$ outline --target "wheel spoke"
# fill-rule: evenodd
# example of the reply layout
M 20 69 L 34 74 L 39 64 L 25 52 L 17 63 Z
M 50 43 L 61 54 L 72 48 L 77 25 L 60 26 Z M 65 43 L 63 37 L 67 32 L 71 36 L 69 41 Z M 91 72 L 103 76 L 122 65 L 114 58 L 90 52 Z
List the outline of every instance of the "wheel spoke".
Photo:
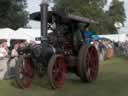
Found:
M 18 79 L 19 84 L 18 85 L 23 88 L 27 88 L 31 85 L 33 76 L 33 70 L 31 60 L 30 58 L 23 58 L 21 63 L 20 61 L 19 64 L 17 68 L 18 68 L 18 74 L 17 74 L 19 81 Z
M 53 71 L 53 77 L 56 81 L 56 79 L 58 75 L 58 71 L 59 70 L 55 69 Z
M 64 57 L 58 55 L 57 57 L 56 55 L 54 62 L 52 62 L 53 66 L 52 71 L 52 77 L 51 81 L 55 86 L 52 87 L 56 88 L 54 87 L 59 88 L 63 87 L 66 76 L 65 73 L 66 75 L 66 67 L 64 61 Z
M 87 59 L 86 63 L 87 65 L 87 72 L 86 73 L 89 80 L 95 80 L 97 76 L 98 66 L 97 68 L 98 62 L 97 56 L 96 53 L 97 55 L 95 48 L 94 47 L 90 47 L 87 53 Z M 88 62 L 87 63 L 87 61 L 88 61 Z

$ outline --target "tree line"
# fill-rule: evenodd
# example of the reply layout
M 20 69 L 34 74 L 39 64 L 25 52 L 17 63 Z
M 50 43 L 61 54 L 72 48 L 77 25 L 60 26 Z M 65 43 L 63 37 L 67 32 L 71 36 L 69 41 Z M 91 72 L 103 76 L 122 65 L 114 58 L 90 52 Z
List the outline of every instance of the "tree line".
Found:
M 55 4 L 55 5 L 54 9 L 58 11 L 67 13 L 68 14 L 73 14 L 82 16 L 90 18 L 95 20 L 99 22 L 99 24 L 97 25 L 92 24 L 89 29 L 93 31 L 96 30 L 94 31 L 98 34 L 108 34 L 108 33 L 112 34 L 117 32 L 117 28 L 115 27 L 115 23 L 117 22 L 122 24 L 123 26 L 124 24 L 124 22 L 126 18 L 124 6 L 124 2 L 119 0 L 112 0 L 112 1 L 108 10 L 106 12 L 104 9 L 105 4 L 106 6 L 107 0 L 54 0 Z
M 7 28 L 7 27 L 11 28 L 15 30 L 21 27 L 26 27 L 26 26 L 28 22 L 28 12 L 26 11 L 27 5 L 27 4 L 26 0 L 0 0 L 0 28 Z
M 106 12 L 104 9 L 105 4 L 106 6 L 107 0 L 52 0 L 52 3 L 53 1 L 55 5 L 53 9 L 57 11 L 64 12 L 68 14 L 72 14 L 81 16 L 90 18 L 95 20 L 99 22 L 97 25 L 93 24 L 88 28 L 93 31 L 94 31 L 99 34 L 117 33 L 117 28 L 113 25 L 117 22 L 119 22 L 123 25 L 126 18 L 124 6 L 124 2 L 119 0 L 112 0 L 111 4 L 108 10 Z M 0 0 L 0 28 L 4 28 L 8 27 L 16 30 L 17 29 L 21 27 L 26 27 L 27 24 L 29 20 L 29 14 L 26 10 L 27 6 L 27 0 Z

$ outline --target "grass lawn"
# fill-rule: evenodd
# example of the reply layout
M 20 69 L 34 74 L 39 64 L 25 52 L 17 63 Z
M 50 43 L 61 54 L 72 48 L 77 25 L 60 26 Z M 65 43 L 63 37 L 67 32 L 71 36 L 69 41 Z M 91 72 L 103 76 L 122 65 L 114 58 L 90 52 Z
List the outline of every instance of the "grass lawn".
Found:
M 128 96 L 128 60 L 123 59 L 119 58 L 115 58 L 111 59 L 101 63 L 103 64 L 100 64 L 100 72 L 99 77 L 97 81 L 90 84 L 87 84 L 81 83 L 80 79 L 76 76 L 72 74 L 69 74 L 68 78 L 65 83 L 65 85 L 63 89 L 54 90 L 50 89 L 50 87 L 48 84 L 47 79 L 43 80 L 43 78 L 41 81 L 41 79 L 37 81 L 35 79 L 34 83 L 31 88 L 23 90 L 16 87 L 14 82 L 13 80 L 5 81 L 0 81 L 0 96 Z

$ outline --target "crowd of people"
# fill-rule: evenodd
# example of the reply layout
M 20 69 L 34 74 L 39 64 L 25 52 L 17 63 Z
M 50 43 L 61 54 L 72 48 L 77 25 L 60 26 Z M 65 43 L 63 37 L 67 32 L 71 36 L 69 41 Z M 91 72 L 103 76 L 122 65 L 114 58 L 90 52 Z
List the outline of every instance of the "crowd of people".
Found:
M 0 43 L 0 59 L 2 59 L 6 57 L 8 58 L 9 56 L 14 57 L 18 56 L 18 48 L 25 46 L 25 41 L 20 42 L 16 42 L 14 43 L 10 46 L 8 46 L 7 41 L 8 40 L 2 40 Z
M 26 44 L 27 42 L 23 40 L 22 42 L 22 40 L 20 41 L 11 42 L 10 46 L 8 46 L 7 40 L 1 40 L 0 43 L 0 80 L 5 79 L 11 78 L 15 76 L 15 66 L 16 62 L 15 64 L 18 54 L 19 56 L 19 49 L 25 46 L 26 46 Z
M 123 56 L 128 57 L 128 41 L 127 40 L 124 42 L 116 42 L 115 45 L 115 49 L 117 56 Z
M 90 43 L 93 44 L 96 48 L 98 52 L 99 56 L 99 61 L 103 61 L 107 59 L 110 59 L 115 56 L 123 56 L 128 57 L 128 41 L 122 42 L 116 42 L 108 40 L 101 40 L 95 41 L 95 40 Z
M 114 43 L 112 41 L 106 40 L 101 40 L 95 41 L 95 40 L 90 43 L 93 44 L 96 48 L 98 52 L 99 57 L 99 61 L 103 61 L 107 59 L 111 59 L 114 55 Z
M 99 56 L 99 60 L 102 61 L 106 59 L 109 59 L 113 57 L 114 56 L 128 56 L 128 41 L 122 42 L 115 42 L 108 40 L 94 40 L 90 43 L 93 44 L 95 46 L 98 52 Z M 25 43 L 25 41 L 20 42 L 16 42 L 13 44 L 11 45 L 13 46 L 8 47 L 7 42 L 5 39 L 4 41 L 0 42 L 0 59 L 4 57 L 6 57 L 10 56 L 14 57 L 18 56 L 18 52 L 17 51 L 19 47 L 21 47 L 25 46 L 26 41 Z

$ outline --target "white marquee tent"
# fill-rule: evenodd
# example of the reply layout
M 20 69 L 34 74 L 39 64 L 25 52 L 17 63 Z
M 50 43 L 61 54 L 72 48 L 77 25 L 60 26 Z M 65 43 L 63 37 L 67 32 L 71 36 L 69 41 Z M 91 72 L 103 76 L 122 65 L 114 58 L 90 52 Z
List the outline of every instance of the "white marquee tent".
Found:
M 22 30 L 17 30 L 17 31 L 7 28 L 4 29 L 0 29 L 0 39 L 5 39 L 9 40 L 14 39 L 22 39 L 31 40 L 33 38 L 30 34 L 26 34 L 28 33 Z
M 26 34 L 28 33 L 22 30 L 18 30 L 14 32 L 13 32 L 10 37 L 12 38 L 10 39 L 22 39 L 29 40 L 33 40 L 33 38 L 30 34 Z
M 31 40 L 35 40 L 36 37 L 40 37 L 41 36 L 41 32 L 40 29 L 27 29 L 21 28 L 16 31 L 22 33 L 23 33 L 27 35 L 29 37 L 30 37 Z
M 0 39 L 6 39 L 8 41 L 8 45 L 11 45 L 9 44 L 10 40 L 15 39 L 20 39 L 30 41 L 31 40 L 35 40 L 34 36 L 37 36 L 34 34 L 32 35 L 31 33 L 35 33 L 31 31 L 33 30 L 29 31 L 29 29 L 23 29 L 15 30 L 17 31 L 7 28 L 4 29 L 0 29 Z
M 21 28 L 17 30 L 16 31 L 8 28 L 3 28 L 5 29 L 0 29 L 0 39 L 6 39 L 10 42 L 11 39 L 24 39 L 28 41 L 33 40 L 35 40 L 36 37 L 40 37 L 41 36 L 41 32 L 40 29 L 27 29 Z M 128 40 L 128 35 L 126 34 L 116 34 L 112 35 L 111 34 L 107 35 L 99 35 L 99 37 L 104 37 L 109 39 L 113 41 L 123 41 Z M 49 30 L 48 32 L 50 32 Z
M 7 28 L 3 28 L 5 29 L 0 29 L 0 39 L 9 39 L 11 34 L 15 31 L 14 30 Z
M 123 42 L 127 40 L 128 40 L 128 35 L 126 34 L 112 34 L 114 35 L 108 34 L 110 35 L 99 35 L 99 37 L 103 38 L 101 37 L 107 38 L 113 41 L 117 41 L 115 42 L 119 41 Z

